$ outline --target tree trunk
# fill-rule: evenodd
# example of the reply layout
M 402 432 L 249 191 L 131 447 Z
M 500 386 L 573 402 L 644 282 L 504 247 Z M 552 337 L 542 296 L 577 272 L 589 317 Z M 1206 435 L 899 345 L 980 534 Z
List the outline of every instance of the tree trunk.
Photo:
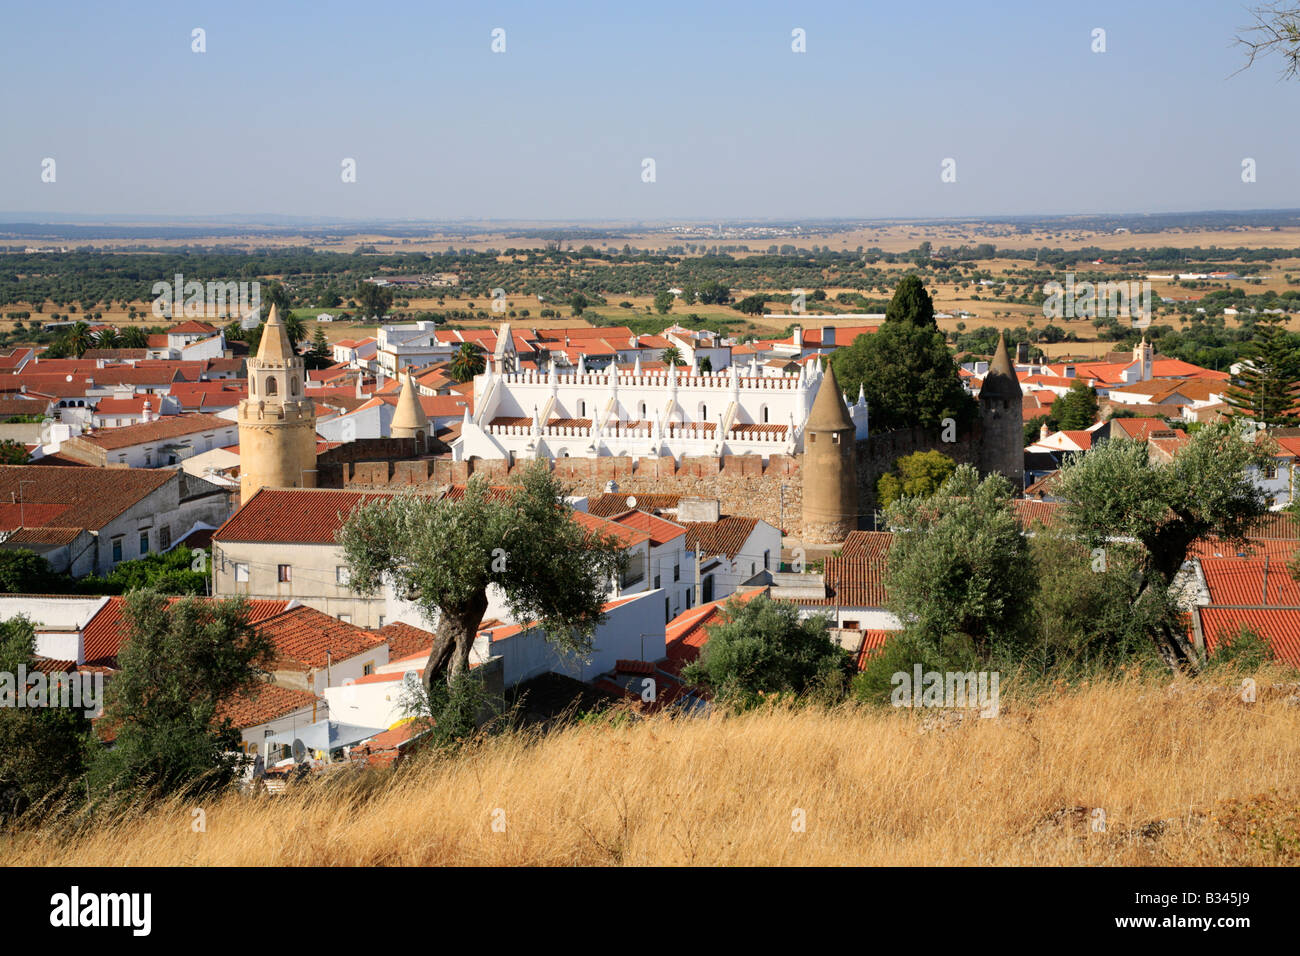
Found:
M 425 669 L 424 680 L 425 685 L 431 692 L 437 679 L 443 679 L 449 683 L 463 673 L 469 671 L 469 655 L 487 607 L 487 599 L 485 593 L 476 596 L 463 606 L 441 609 L 432 652 Z

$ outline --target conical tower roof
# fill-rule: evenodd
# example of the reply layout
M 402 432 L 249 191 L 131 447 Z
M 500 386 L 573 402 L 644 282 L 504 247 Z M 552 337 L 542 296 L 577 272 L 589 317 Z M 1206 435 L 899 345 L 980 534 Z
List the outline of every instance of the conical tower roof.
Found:
M 407 373 L 390 427 L 390 432 L 400 429 L 419 430 L 428 428 L 428 420 L 418 396 L 412 373 L 408 368 Z
M 272 305 L 261 337 L 257 357 L 259 361 L 286 362 L 295 357 L 286 328 L 280 319 L 277 306 Z
M 833 364 L 827 362 L 827 370 L 821 382 L 812 406 L 806 426 L 806 430 L 833 431 L 856 428 L 844 403 L 843 398 L 834 373 Z
M 996 350 L 980 390 L 980 398 L 997 398 L 1018 401 L 1022 398 L 1022 390 L 1009 356 L 1004 333 L 1000 333 Z

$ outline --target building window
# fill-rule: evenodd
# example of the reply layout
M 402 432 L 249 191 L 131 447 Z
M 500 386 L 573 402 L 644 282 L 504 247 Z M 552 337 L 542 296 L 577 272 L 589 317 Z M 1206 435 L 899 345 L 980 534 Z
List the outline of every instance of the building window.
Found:
M 123 557 L 123 540 L 120 536 L 112 539 L 112 559 L 114 563 L 122 561 Z
M 277 395 L 277 381 L 273 378 L 268 378 L 266 385 L 266 395 Z
M 675 564 L 673 568 L 673 581 L 680 581 L 680 565 Z
M 665 597 L 665 623 L 671 622 L 671 616 L 670 599 L 667 597 Z
M 816 433 L 808 433 L 808 439 L 810 443 L 815 443 L 817 437 Z
M 385 625 L 385 615 L 378 615 L 378 628 L 382 629 Z
M 150 549 L 149 538 L 149 534 L 147 530 L 139 532 L 139 552 L 142 556 L 148 554 Z
M 236 582 L 248 582 L 249 578 L 249 567 L 247 563 L 234 563 L 234 578 Z
M 350 580 L 349 575 L 349 568 L 345 565 L 336 566 L 336 583 L 341 586 L 347 586 Z
M 341 622 L 350 624 L 352 620 L 351 614 L 341 614 L 337 617 Z
M 144 463 L 147 468 L 152 466 L 152 450 L 146 450 L 144 457 Z
M 837 432 L 832 434 L 832 442 L 837 445 L 841 443 L 841 435 Z
M 761 409 L 761 421 L 765 424 L 769 422 L 769 415 L 768 408 L 765 404 Z
M 1264 479 L 1269 480 L 1277 478 L 1277 465 L 1271 462 L 1263 467 Z
M 278 582 L 283 583 L 287 583 L 291 582 L 291 566 L 287 564 L 277 564 Z
M 160 550 L 167 550 L 171 545 L 171 531 L 169 525 L 162 525 L 159 530 L 159 542 Z
M 374 661 L 370 662 L 366 662 L 363 666 L 363 676 L 369 676 L 373 674 L 375 669 Z

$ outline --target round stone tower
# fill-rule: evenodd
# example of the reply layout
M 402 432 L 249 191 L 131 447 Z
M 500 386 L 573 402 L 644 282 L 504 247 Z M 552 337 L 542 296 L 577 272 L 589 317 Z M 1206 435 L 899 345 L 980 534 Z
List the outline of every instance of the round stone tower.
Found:
M 257 356 L 246 361 L 250 395 L 238 405 L 238 420 L 240 440 L 241 502 L 246 502 L 261 488 L 316 487 L 316 416 L 313 402 L 305 397 L 305 372 L 303 359 L 295 354 L 276 307 L 272 305 L 261 339 Z
M 1014 367 L 1010 360 L 1004 335 L 1000 333 L 998 345 L 980 390 L 979 405 L 983 428 L 980 449 L 980 471 L 985 474 L 996 472 L 1005 476 L 1012 484 L 1014 494 L 1021 495 L 1024 489 L 1024 446 L 1022 392 Z
M 850 533 L 858 528 L 858 496 L 856 466 L 856 429 L 845 404 L 832 367 L 829 363 L 811 408 L 804 432 L 803 459 L 801 468 L 803 541 L 816 544 L 842 543 Z

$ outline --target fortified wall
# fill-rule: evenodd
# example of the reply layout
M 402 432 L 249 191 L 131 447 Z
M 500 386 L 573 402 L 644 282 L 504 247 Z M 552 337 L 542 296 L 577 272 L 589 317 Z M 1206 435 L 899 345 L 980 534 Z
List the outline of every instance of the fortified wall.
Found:
M 577 496 L 594 496 L 604 493 L 609 482 L 615 482 L 621 495 L 655 493 L 718 498 L 723 513 L 757 517 L 779 527 L 784 493 L 784 522 L 788 534 L 799 535 L 801 508 L 800 456 L 772 454 L 765 463 L 760 455 L 683 457 L 678 463 L 671 456 L 633 459 L 629 457 L 565 458 L 550 460 L 551 470 Z M 511 465 L 503 460 L 451 461 L 443 458 L 406 461 L 379 461 L 340 463 L 342 486 L 356 490 L 418 488 L 431 491 L 452 484 L 465 484 L 472 475 L 482 475 L 492 484 L 504 483 L 513 472 L 533 463 L 524 460 Z
M 620 493 L 630 495 L 657 493 L 719 499 L 722 513 L 761 518 L 777 528 L 781 526 L 783 500 L 785 533 L 797 538 L 802 536 L 802 455 L 772 454 L 765 463 L 760 455 L 684 456 L 678 463 L 670 456 L 634 459 L 630 457 L 564 458 L 548 460 L 553 473 L 579 497 L 603 494 L 609 482 L 615 482 Z M 437 491 L 451 484 L 465 484 L 472 475 L 482 475 L 491 484 L 504 484 L 513 472 L 531 465 L 532 461 L 422 459 L 404 460 L 361 460 L 381 449 L 389 452 L 414 451 L 411 439 L 377 439 L 371 448 L 331 449 L 328 467 L 322 461 L 321 476 L 330 488 Z M 880 476 L 892 470 L 897 459 L 915 452 L 937 450 L 960 464 L 980 465 L 982 430 L 978 422 L 952 442 L 944 442 L 939 430 L 915 428 L 878 433 L 856 443 L 856 462 L 861 528 L 868 528 L 876 506 L 876 484 Z

